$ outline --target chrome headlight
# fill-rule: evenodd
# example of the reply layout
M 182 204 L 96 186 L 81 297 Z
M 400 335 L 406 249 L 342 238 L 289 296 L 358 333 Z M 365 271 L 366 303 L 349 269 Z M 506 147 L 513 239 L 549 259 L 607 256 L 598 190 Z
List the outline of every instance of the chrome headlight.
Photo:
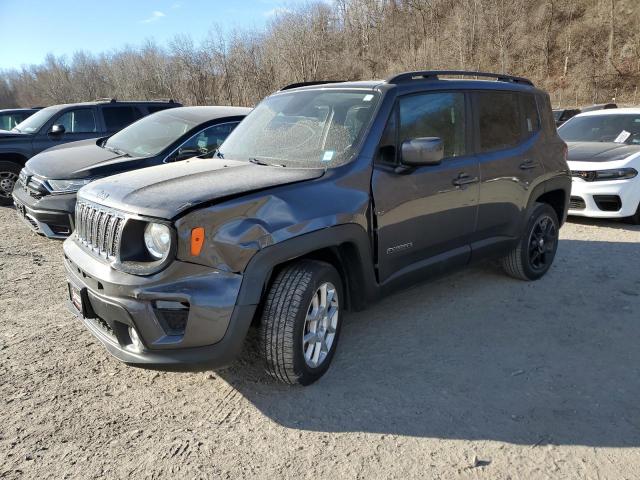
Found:
M 148 223 L 145 228 L 144 233 L 144 242 L 148 251 L 152 257 L 158 260 L 162 259 L 167 256 L 171 248 L 171 233 L 167 225 L 156 223 Z
M 51 188 L 51 193 L 71 193 L 76 192 L 85 185 L 94 180 L 92 179 L 88 179 L 60 179 L 56 180 L 48 179 L 47 182 Z
M 620 168 L 618 169 L 612 169 L 592 171 L 572 171 L 572 176 L 577 177 L 589 182 L 596 181 L 619 180 L 630 179 L 636 177 L 638 173 L 634 168 Z

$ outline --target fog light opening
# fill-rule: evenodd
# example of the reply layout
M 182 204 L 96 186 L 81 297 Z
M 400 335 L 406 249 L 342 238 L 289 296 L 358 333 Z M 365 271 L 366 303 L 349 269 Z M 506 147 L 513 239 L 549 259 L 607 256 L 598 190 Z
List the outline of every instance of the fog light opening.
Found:
M 129 327 L 128 331 L 131 341 L 131 346 L 134 350 L 138 351 L 142 351 L 143 347 L 142 343 L 139 336 L 137 332 L 134 327 Z

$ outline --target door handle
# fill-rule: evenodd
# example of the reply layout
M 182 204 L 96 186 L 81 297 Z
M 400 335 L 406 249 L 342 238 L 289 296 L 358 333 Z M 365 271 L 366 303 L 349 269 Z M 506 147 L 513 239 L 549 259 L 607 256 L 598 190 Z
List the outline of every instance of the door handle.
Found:
M 537 167 L 537 162 L 536 164 L 533 160 L 527 159 L 529 160 L 526 160 L 519 165 L 520 169 L 523 170 L 533 169 Z
M 479 181 L 478 177 L 472 177 L 466 173 L 460 173 L 457 178 L 455 178 L 452 182 L 453 186 L 461 187 L 466 185 L 475 183 L 479 182 Z

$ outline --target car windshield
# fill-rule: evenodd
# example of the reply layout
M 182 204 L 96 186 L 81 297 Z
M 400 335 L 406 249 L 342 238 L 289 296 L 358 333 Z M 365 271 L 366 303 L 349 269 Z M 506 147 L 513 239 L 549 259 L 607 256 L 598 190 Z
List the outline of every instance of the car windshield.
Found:
M 102 146 L 134 157 L 148 157 L 157 155 L 183 135 L 191 130 L 200 123 L 196 120 L 185 118 L 175 109 L 167 109 L 147 116 L 133 123 L 112 136 Z
M 607 115 L 587 115 L 574 117 L 561 126 L 558 130 L 560 137 L 567 142 L 614 142 L 624 144 L 640 144 L 640 114 L 609 114 Z
M 24 133 L 34 133 L 40 130 L 44 125 L 53 115 L 59 111 L 59 108 L 49 107 L 38 111 L 20 123 L 15 126 L 12 130 Z
M 554 110 L 553 113 L 554 118 L 556 121 L 560 120 L 560 118 L 562 115 L 564 111 L 562 110 Z
M 230 135 L 219 149 L 219 156 L 229 159 L 276 165 L 297 167 L 322 168 L 332 167 L 349 162 L 356 152 L 356 148 L 371 118 L 380 94 L 369 90 L 365 91 L 326 89 L 325 90 L 295 91 L 278 94 L 268 98 L 257 106 L 239 125 Z

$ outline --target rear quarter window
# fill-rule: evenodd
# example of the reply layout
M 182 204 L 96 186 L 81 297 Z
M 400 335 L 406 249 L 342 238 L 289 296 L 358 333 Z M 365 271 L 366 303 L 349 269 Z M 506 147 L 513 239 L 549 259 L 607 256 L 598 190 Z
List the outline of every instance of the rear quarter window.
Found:
M 525 138 L 531 136 L 540 130 L 540 121 L 537 103 L 534 95 L 528 94 L 520 94 L 521 100 L 521 109 L 523 117 Z

